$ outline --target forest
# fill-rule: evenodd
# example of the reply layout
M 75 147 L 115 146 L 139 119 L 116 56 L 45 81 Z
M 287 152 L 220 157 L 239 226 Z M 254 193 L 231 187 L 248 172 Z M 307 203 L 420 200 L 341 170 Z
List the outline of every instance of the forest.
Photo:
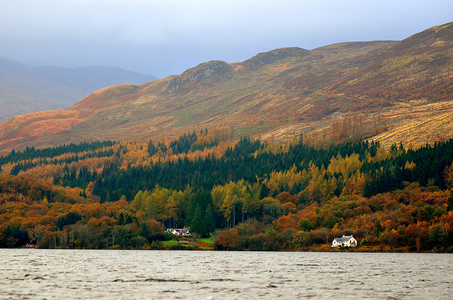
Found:
M 333 238 L 352 234 L 361 246 L 347 251 L 453 252 L 453 139 L 415 149 L 405 149 L 400 143 L 386 150 L 373 142 L 314 143 L 310 137 L 300 136 L 281 143 L 264 142 L 246 137 L 234 140 L 230 131 L 224 127 L 211 130 L 206 129 L 159 141 L 141 140 L 126 142 L 101 142 L 74 144 L 45 149 L 26 148 L 22 151 L 13 151 L 0 159 L 0 247 L 22 247 L 30 243 L 40 248 L 121 249 L 194 249 L 292 251 L 332 251 L 330 244 Z M 191 238 L 177 237 L 165 232 L 166 228 L 190 227 Z

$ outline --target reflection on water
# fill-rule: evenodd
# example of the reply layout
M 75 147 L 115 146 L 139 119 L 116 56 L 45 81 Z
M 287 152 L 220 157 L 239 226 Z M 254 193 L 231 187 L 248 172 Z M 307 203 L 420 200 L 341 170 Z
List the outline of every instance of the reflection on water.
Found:
M 7 299 L 102 299 L 207 299 L 278 298 L 287 299 L 302 298 L 325 299 L 335 297 L 350 299 L 453 299 L 453 254 L 341 253 L 233 252 L 152 251 L 64 250 L 0 249 L 0 299 Z

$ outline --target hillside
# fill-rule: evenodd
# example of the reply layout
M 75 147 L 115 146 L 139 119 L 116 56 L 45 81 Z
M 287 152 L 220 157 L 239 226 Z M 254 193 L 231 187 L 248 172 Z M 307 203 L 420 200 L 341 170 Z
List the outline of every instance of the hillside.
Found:
M 107 67 L 82 67 L 74 69 L 54 67 L 42 67 L 32 68 L 16 62 L 3 59 L 0 58 L 0 103 L 2 107 L 0 114 L 0 122 L 18 115 L 35 112 L 67 108 L 91 93 L 106 86 L 124 83 L 136 84 L 150 81 L 156 79 L 154 76 L 141 74 L 124 70 L 119 68 Z
M 71 107 L 61 111 L 37 113 L 16 117 L 0 124 L 0 149 L 23 148 L 28 145 L 42 147 L 59 145 L 63 143 L 102 140 L 128 140 L 138 138 L 157 138 L 177 135 L 183 132 L 221 126 L 231 127 L 237 135 L 259 136 L 264 139 L 280 140 L 302 133 L 317 133 L 335 140 L 347 140 L 371 138 L 379 140 L 386 147 L 401 141 L 416 147 L 422 144 L 452 137 L 451 101 L 453 97 L 452 71 L 453 67 L 453 23 L 431 28 L 399 42 L 384 41 L 345 43 L 308 50 L 297 48 L 285 48 L 259 54 L 244 62 L 232 63 L 213 61 L 203 63 L 176 76 L 171 76 L 141 85 L 119 85 L 102 89 L 90 95 Z M 436 130 L 427 136 L 423 124 L 427 123 Z
M 20 247 L 33 242 L 38 248 L 123 249 L 186 249 L 188 239 L 165 234 L 163 229 L 190 227 L 192 247 L 207 249 L 207 242 L 212 241 L 210 248 L 221 250 L 316 251 L 332 251 L 330 245 L 333 236 L 354 235 L 360 245 L 355 251 L 453 252 L 453 146 L 453 139 L 415 150 L 406 150 L 402 147 L 392 147 L 387 151 L 369 142 L 345 143 L 324 148 L 311 146 L 301 139 L 279 144 L 264 143 L 244 137 L 237 142 L 229 142 L 228 129 L 214 131 L 202 130 L 164 141 L 100 142 L 68 145 L 44 149 L 28 148 L 24 151 L 14 151 L 0 159 L 0 247 Z M 212 239 L 201 242 L 198 237 L 211 235 Z

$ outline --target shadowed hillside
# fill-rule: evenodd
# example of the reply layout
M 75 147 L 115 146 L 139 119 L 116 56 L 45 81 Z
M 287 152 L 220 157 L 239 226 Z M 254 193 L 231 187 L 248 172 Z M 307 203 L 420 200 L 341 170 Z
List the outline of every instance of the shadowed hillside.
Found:
M 2 109 L 0 112 L 0 122 L 18 115 L 35 112 L 67 108 L 89 94 L 106 86 L 124 83 L 141 83 L 156 79 L 154 76 L 141 74 L 124 70 L 119 68 L 109 67 L 82 67 L 74 69 L 55 67 L 43 67 L 31 68 L 16 62 L 7 60 L 0 58 L 0 102 Z

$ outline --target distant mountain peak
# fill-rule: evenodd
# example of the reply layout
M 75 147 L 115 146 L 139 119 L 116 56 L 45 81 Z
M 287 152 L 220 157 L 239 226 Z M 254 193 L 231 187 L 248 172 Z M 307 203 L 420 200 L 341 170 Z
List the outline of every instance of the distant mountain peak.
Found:
M 105 87 L 122 84 L 141 84 L 158 79 L 154 76 L 150 75 L 145 75 L 115 67 L 105 67 L 93 66 L 73 68 L 69 68 L 48 66 L 32 68 L 17 62 L 0 58 L 0 104 L 1 108 L 0 115 L 0 122 L 14 116 L 41 111 L 61 109 L 72 105 L 81 99 L 94 92 Z

